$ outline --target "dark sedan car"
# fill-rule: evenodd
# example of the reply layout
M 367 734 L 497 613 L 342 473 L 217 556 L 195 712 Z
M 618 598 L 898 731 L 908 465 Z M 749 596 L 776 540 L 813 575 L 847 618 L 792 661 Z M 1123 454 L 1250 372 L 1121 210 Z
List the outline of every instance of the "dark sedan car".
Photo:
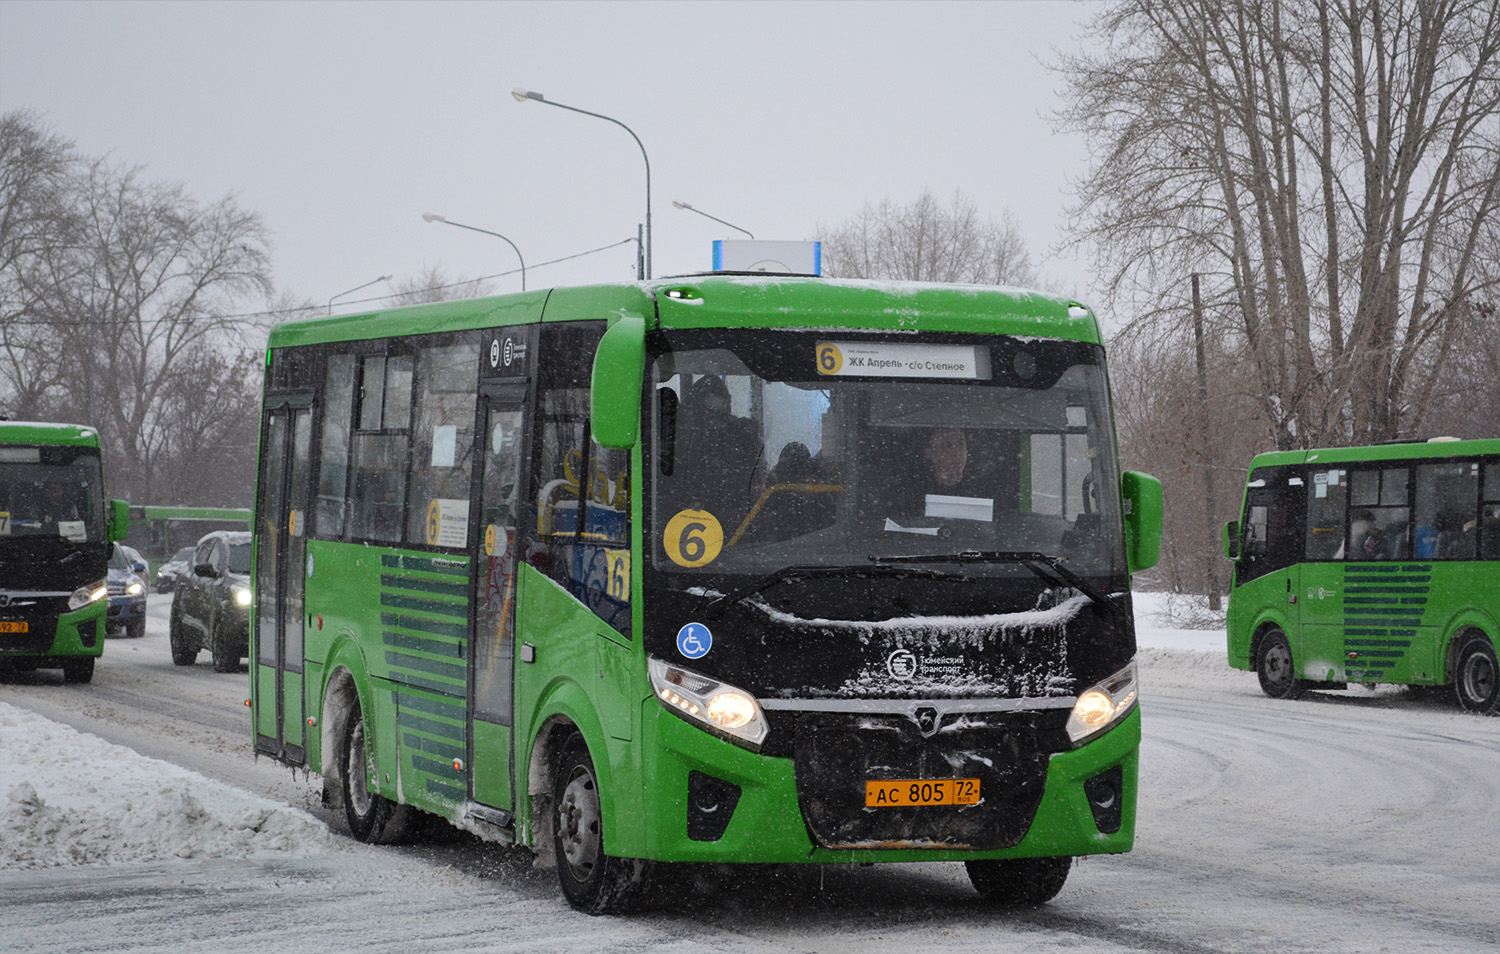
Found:
M 157 572 L 155 586 L 156 592 L 161 593 L 171 592 L 183 575 L 191 572 L 191 557 L 196 547 L 189 546 L 181 549 L 174 554 L 171 559 L 161 565 Z
M 233 672 L 248 652 L 248 622 L 252 599 L 250 578 L 251 564 L 251 534 L 243 531 L 215 531 L 202 537 L 192 553 L 189 572 L 179 577 L 170 617 L 169 630 L 173 662 L 180 666 L 193 665 L 200 650 L 209 649 L 215 672 Z

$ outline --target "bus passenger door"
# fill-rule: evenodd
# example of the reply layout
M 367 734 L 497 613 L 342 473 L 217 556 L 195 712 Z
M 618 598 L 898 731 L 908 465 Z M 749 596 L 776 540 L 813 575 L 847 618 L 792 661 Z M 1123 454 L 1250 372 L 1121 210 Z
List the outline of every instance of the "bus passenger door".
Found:
M 517 529 L 523 444 L 525 438 L 524 389 L 511 387 L 486 394 L 482 409 L 483 439 L 478 477 L 480 506 L 478 558 L 474 561 L 475 573 L 474 632 L 471 644 L 471 704 L 470 760 L 474 802 L 505 811 L 513 810 L 513 732 Z
M 255 654 L 251 660 L 256 698 L 256 748 L 294 765 L 305 761 L 303 658 L 307 501 L 310 481 L 311 408 L 287 402 L 265 409 L 256 533 L 257 555 L 255 587 Z
M 1300 671 L 1306 660 L 1300 624 L 1300 563 L 1303 551 L 1304 486 L 1302 478 L 1282 468 L 1266 468 L 1252 473 L 1248 484 L 1242 552 L 1235 571 L 1236 599 L 1253 606 L 1272 608 L 1270 615 L 1281 622 L 1291 648 L 1294 662 Z

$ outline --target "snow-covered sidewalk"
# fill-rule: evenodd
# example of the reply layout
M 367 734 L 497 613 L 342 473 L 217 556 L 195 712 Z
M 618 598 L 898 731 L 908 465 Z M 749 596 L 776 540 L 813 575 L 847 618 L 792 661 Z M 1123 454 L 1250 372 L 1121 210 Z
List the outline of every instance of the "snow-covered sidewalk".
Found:
M 322 822 L 299 810 L 232 787 L 166 762 L 153 759 L 0 701 L 0 869 L 27 869 L 185 858 L 242 858 L 260 854 L 299 856 L 348 849 L 348 843 L 333 836 Z

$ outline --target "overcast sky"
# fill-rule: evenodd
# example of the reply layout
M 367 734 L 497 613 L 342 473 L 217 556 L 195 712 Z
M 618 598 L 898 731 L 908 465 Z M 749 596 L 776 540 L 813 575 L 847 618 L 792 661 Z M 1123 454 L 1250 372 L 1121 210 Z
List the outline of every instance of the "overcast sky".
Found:
M 1013 211 L 1049 283 L 1064 293 L 1088 295 L 1087 262 L 1049 257 L 1070 200 L 1068 184 L 1085 170 L 1084 142 L 1053 133 L 1047 120 L 1061 82 L 1047 67 L 1057 50 L 1071 50 L 1093 6 L 1071 2 L 943 3 L 661 3 L 27 2 L 0 0 L 0 110 L 31 108 L 86 153 L 147 166 L 149 177 L 181 182 L 202 202 L 230 194 L 263 217 L 273 236 L 277 288 L 318 302 L 381 275 L 413 276 L 434 264 L 456 279 L 493 275 L 516 267 L 515 253 L 500 239 L 422 220 L 427 211 L 508 236 L 527 258 L 529 288 L 633 279 L 636 255 L 631 245 L 546 268 L 539 263 L 632 238 L 646 208 L 645 168 L 637 145 L 617 125 L 510 96 L 516 86 L 541 91 L 548 99 L 611 116 L 633 129 L 649 154 L 656 276 L 709 269 L 713 239 L 744 236 L 672 205 L 679 199 L 768 239 L 805 240 L 885 197 L 908 203 L 926 187 L 945 200 L 960 188 L 990 217 Z M 500 293 L 521 287 L 514 274 L 491 282 Z M 381 292 L 380 284 L 340 302 Z

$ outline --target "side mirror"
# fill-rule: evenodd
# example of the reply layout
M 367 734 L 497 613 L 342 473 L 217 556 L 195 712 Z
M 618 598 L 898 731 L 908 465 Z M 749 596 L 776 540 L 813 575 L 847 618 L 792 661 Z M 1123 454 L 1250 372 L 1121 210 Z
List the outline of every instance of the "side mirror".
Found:
M 110 505 L 110 511 L 107 523 L 106 534 L 110 542 L 115 542 L 125 539 L 128 533 L 130 524 L 129 507 L 128 502 L 121 500 L 111 500 Z
M 1223 526 L 1223 552 L 1227 559 L 1237 561 L 1240 556 L 1240 526 L 1238 521 L 1230 521 Z
M 1124 508 L 1124 524 L 1127 565 L 1131 573 L 1151 568 L 1158 563 L 1163 523 L 1163 495 L 1160 481 L 1146 474 L 1127 471 L 1121 475 L 1121 491 Z
M 137 561 L 132 564 L 132 571 L 139 574 L 143 574 L 147 572 L 147 566 L 145 563 Z
M 212 564 L 208 563 L 201 563 L 193 566 L 193 571 L 196 576 L 203 578 L 212 579 L 218 576 Z
M 590 416 L 593 439 L 602 446 L 620 449 L 632 448 L 639 439 L 640 429 L 641 397 L 645 357 L 645 321 L 640 315 L 624 314 L 615 320 L 602 337 L 597 348 L 592 371 Z

